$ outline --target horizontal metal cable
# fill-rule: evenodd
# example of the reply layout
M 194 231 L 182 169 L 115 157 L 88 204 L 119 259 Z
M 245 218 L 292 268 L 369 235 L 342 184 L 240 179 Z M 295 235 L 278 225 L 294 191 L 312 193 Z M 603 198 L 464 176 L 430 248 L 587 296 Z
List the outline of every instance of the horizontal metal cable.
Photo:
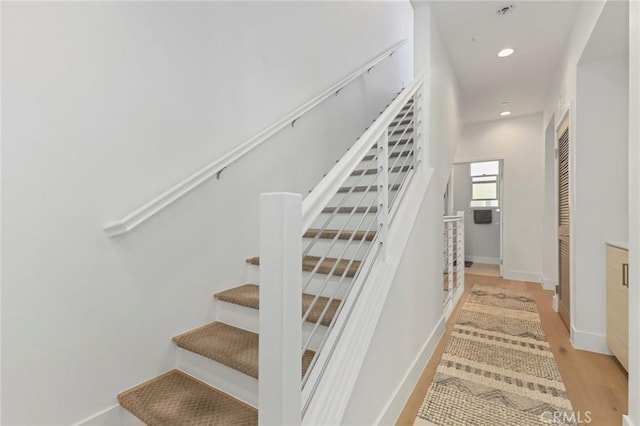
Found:
M 304 387 L 309 379 L 311 371 L 317 362 L 318 355 L 324 347 L 325 344 L 329 336 L 329 331 L 332 330 L 334 325 L 342 310 L 344 303 L 341 303 L 336 313 L 332 319 L 330 325 L 317 350 L 302 380 L 302 387 Z M 376 248 L 375 256 L 371 263 L 371 267 L 367 269 L 366 274 L 364 279 L 365 281 L 372 269 L 381 247 L 381 243 L 373 244 L 368 249 L 365 257 L 368 257 L 369 254 L 374 247 Z M 338 338 L 335 342 L 339 341 L 339 337 L 342 333 L 344 325 L 348 321 L 345 321 L 342 328 L 338 331 Z M 347 318 L 349 317 L 355 304 L 355 301 L 351 306 L 350 310 L 347 314 Z M 364 285 L 361 285 L 355 299 L 357 300 Z M 330 358 L 332 353 L 335 348 L 335 344 L 329 349 L 330 353 L 328 358 Z M 322 367 L 323 371 L 326 366 L 326 362 Z M 358 277 L 360 272 L 359 270 Z
M 351 258 L 351 259 L 341 275 L 339 281 L 336 285 L 331 297 L 323 309 L 320 320 L 316 322 L 310 335 L 302 348 L 302 354 L 306 350 L 311 340 L 321 321 L 329 307 L 331 301 L 333 300 L 343 281 L 346 276 L 366 239 L 362 239 L 357 247 L 356 252 Z M 334 266 L 325 279 L 321 289 L 317 293 L 314 302 L 318 299 L 319 296 L 326 287 L 331 277 L 332 277 L 338 262 L 335 262 Z M 373 225 L 378 223 L 372 220 L 366 231 L 367 233 L 371 231 Z M 340 259 L 344 255 L 349 245 L 346 245 L 341 254 Z M 306 313 L 304 319 L 306 319 L 312 308 L 311 306 Z M 373 200 L 369 207 L 370 207 L 378 200 Z M 359 224 L 359 226 L 364 218 L 364 214 Z M 375 242 L 378 239 L 374 239 Z
M 325 253 L 318 262 L 311 272 L 309 277 L 307 281 L 303 286 L 303 292 L 308 287 L 313 278 L 313 275 L 317 272 L 321 265 L 323 261 L 327 259 L 327 254 Z M 357 210 L 354 208 L 349 217 L 343 226 L 339 231 L 337 236 L 333 240 L 331 248 L 332 248 L 336 241 L 339 234 L 343 232 L 353 216 Z M 359 207 L 360 204 L 364 199 L 369 191 L 365 191 L 360 199 L 358 203 L 355 207 Z M 362 213 L 364 218 L 370 209 L 369 208 L 366 213 Z M 367 189 L 370 189 L 374 184 L 370 184 Z M 380 172 L 379 170 L 375 176 L 377 177 Z M 325 231 L 321 228 L 321 232 Z M 334 266 L 338 264 L 336 261 Z M 339 210 L 335 210 L 334 213 Z M 369 206 L 372 207 L 372 205 Z

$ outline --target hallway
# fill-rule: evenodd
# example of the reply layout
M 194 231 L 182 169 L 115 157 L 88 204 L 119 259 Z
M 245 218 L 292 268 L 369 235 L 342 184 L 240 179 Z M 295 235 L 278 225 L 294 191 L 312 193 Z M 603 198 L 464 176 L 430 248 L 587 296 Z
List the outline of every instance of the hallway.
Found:
M 472 288 L 476 285 L 493 285 L 505 288 L 527 290 L 535 296 L 538 311 L 549 343 L 576 414 L 576 419 L 583 424 L 587 423 L 606 426 L 622 424 L 622 414 L 627 413 L 628 377 L 624 370 L 613 357 L 574 349 L 569 340 L 569 333 L 557 313 L 552 310 L 551 303 L 552 292 L 543 290 L 539 284 L 529 282 L 509 280 L 488 276 L 474 275 L 466 273 L 465 293 L 447 323 L 447 328 L 395 425 L 401 426 L 413 424 L 428 388 L 434 376 L 457 317 Z

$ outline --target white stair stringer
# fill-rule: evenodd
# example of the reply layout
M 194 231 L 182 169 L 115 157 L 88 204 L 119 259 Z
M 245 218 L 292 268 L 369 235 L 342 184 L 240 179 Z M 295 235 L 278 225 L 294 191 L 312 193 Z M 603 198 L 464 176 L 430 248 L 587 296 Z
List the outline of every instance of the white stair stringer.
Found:
M 319 353 L 318 366 L 328 361 L 321 375 L 317 367 L 312 371 L 310 380 L 303 390 L 303 401 L 310 401 L 302 421 L 302 425 L 325 425 L 342 424 L 342 420 L 357 380 L 387 296 L 394 279 L 400 260 L 397 256 L 403 252 L 409 238 L 434 169 L 422 167 L 410 181 L 402 202 L 397 208 L 395 224 L 390 229 L 384 261 L 378 261 L 373 267 L 356 303 L 354 301 L 358 288 L 350 294 L 343 308 L 344 312 L 352 312 L 347 322 L 342 314 L 328 337 L 327 346 L 339 338 L 331 355 L 325 350 Z M 316 384 L 314 396 L 309 395 Z

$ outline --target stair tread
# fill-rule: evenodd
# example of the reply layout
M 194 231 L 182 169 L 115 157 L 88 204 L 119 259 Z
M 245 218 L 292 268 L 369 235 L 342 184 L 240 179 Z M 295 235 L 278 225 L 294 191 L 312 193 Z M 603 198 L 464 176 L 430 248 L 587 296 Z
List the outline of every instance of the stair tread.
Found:
M 350 260 L 331 258 L 326 258 L 318 269 L 318 273 L 328 274 L 331 270 L 337 261 L 338 265 L 334 271 L 334 275 L 341 276 L 345 271 Z M 312 271 L 319 262 L 321 258 L 317 256 L 305 256 L 302 263 L 302 269 L 308 272 Z M 346 277 L 354 277 L 362 261 L 354 260 L 346 273 Z M 255 265 L 260 265 L 259 257 L 247 258 L 245 262 Z
M 361 206 L 363 207 L 325 207 L 322 211 L 322 213 L 332 213 L 338 210 L 338 213 L 345 214 L 352 213 L 355 208 L 355 213 L 377 213 L 378 210 L 376 206 L 371 206 L 367 207 Z
M 377 187 L 376 185 L 366 186 L 368 185 L 365 185 L 361 186 L 355 186 L 352 192 L 352 193 L 361 192 L 377 192 Z M 351 187 L 341 187 L 338 191 L 338 193 L 346 193 L 350 191 Z M 394 184 L 389 187 L 390 192 L 391 191 L 398 190 L 400 186 L 400 184 Z
M 219 300 L 254 309 L 259 309 L 259 286 L 254 284 L 246 284 L 214 294 L 214 297 Z M 329 299 L 325 297 L 319 297 L 314 306 L 307 319 L 308 322 L 317 323 Z M 337 311 L 341 302 L 340 300 L 332 300 L 320 324 L 324 326 L 329 326 Z M 315 296 L 310 294 L 302 293 L 302 314 L 308 310 Z
M 324 239 L 334 239 L 337 235 L 339 240 L 346 240 L 351 239 L 353 234 L 353 240 L 358 241 L 362 240 L 364 238 L 368 241 L 372 241 L 376 234 L 376 231 L 370 231 L 368 232 L 360 230 L 356 231 L 345 230 L 341 231 L 329 229 L 327 229 L 321 232 L 317 229 L 312 228 L 307 230 L 303 236 L 305 238 L 313 238 L 320 233 L 319 238 Z
M 147 425 L 201 425 L 228 425 L 232 424 L 253 425 L 258 425 L 258 413 L 257 409 L 218 390 L 178 370 L 174 369 L 164 374 L 123 392 L 118 395 L 118 402 Z
M 258 369 L 258 350 L 259 334 L 216 321 L 215 321 L 173 337 L 173 341 L 180 347 L 220 363 L 257 379 L 259 374 Z M 303 368 L 301 374 L 305 372 L 313 358 L 314 352 L 308 349 L 303 357 Z

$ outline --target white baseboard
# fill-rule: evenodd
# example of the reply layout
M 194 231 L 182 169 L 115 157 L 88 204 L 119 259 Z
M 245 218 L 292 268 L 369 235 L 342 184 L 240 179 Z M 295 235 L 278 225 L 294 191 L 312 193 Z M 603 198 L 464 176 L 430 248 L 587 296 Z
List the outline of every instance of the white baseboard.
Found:
M 571 327 L 571 339 L 573 346 L 577 349 L 609 355 L 613 355 L 609 349 L 607 343 L 607 338 L 605 334 L 592 333 L 577 329 L 573 324 Z
M 471 261 L 477 263 L 485 264 L 498 265 L 500 264 L 500 260 L 499 258 L 491 257 L 475 256 L 465 255 L 465 261 Z
M 504 279 L 520 281 L 524 281 L 538 283 L 542 284 L 543 280 L 542 275 L 538 273 L 522 271 L 503 270 L 503 277 Z
M 623 415 L 622 418 L 622 425 L 625 426 L 635 426 L 633 422 L 631 420 L 627 415 Z
M 432 355 L 437 345 L 445 330 L 445 317 L 443 315 L 437 324 L 412 363 L 380 415 L 374 423 L 379 425 L 394 424 L 401 412 L 406 402 L 418 381 L 425 367 Z
M 559 306 L 558 304 L 559 302 L 558 295 L 556 294 L 554 294 L 552 300 L 552 308 L 557 314 Z
M 543 281 L 543 289 L 548 290 L 555 290 L 556 284 L 555 280 L 546 278 L 544 278 Z
M 74 426 L 108 426 L 121 425 L 125 426 L 144 425 L 138 418 L 124 409 L 119 404 L 115 404 L 75 424 Z

